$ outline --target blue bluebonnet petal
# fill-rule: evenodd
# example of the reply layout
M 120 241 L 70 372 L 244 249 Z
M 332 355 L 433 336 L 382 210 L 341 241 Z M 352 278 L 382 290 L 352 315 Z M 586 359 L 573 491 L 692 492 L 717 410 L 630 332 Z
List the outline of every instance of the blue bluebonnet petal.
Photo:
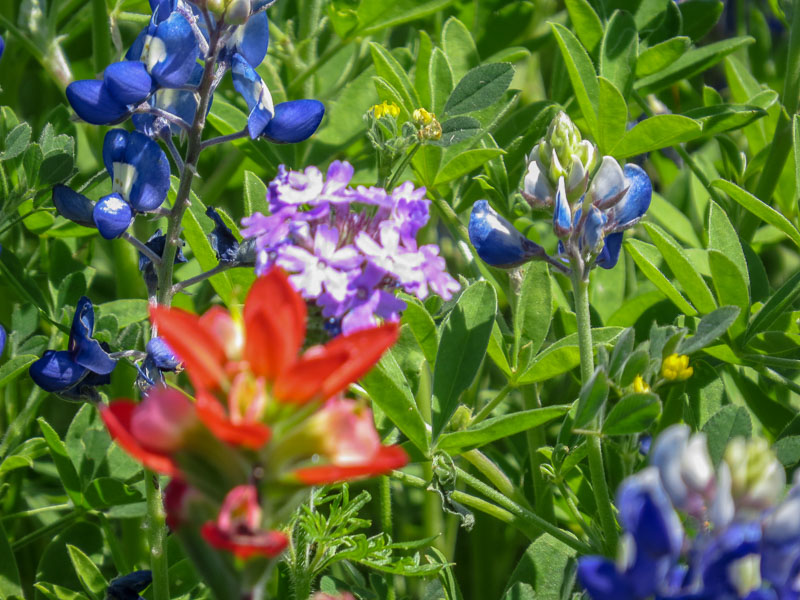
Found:
M 317 100 L 303 99 L 276 104 L 274 114 L 263 132 L 262 136 L 275 143 L 297 143 L 308 139 L 317 129 L 324 115 L 324 105 Z
M 113 177 L 113 162 L 124 162 L 125 156 L 125 151 L 128 141 L 129 132 L 123 129 L 112 129 L 105 134 L 102 152 L 103 161 L 109 176 Z
M 168 18 L 172 12 L 176 10 L 177 6 L 177 0 L 149 0 L 152 15 L 152 20 L 155 24 L 159 24 Z
M 2 355 L 7 339 L 7 334 L 5 329 L 0 323 L 0 356 Z
M 159 85 L 165 87 L 179 87 L 187 83 L 190 79 L 199 55 L 199 48 L 191 26 L 184 16 L 177 12 L 173 12 L 166 20 L 158 24 L 154 36 L 150 41 L 145 62 L 150 73 Z
M 52 199 L 54 204 L 59 214 L 64 217 L 74 222 L 87 227 L 94 227 L 93 212 L 93 204 L 90 199 L 85 196 L 74 191 L 66 185 L 58 184 L 53 188 Z
M 566 194 L 564 177 L 562 175 L 559 180 L 554 203 L 553 226 L 554 231 L 557 237 L 561 238 L 565 238 L 570 235 L 572 227 L 572 217 L 569 202 Z
M 248 116 L 248 130 L 251 138 L 255 139 L 262 133 L 272 117 L 275 111 L 271 95 L 261 78 L 245 59 L 240 54 L 235 54 L 232 58 L 232 75 L 234 88 L 240 93 L 245 100 L 250 112 Z
M 592 180 L 590 191 L 594 205 L 603 210 L 607 209 L 617 203 L 622 197 L 627 187 L 623 170 L 615 159 L 609 156 L 604 156 L 600 167 Z
M 139 212 L 151 211 L 159 207 L 166 198 L 170 183 L 170 169 L 168 160 L 164 152 L 157 143 L 141 133 L 135 131 L 130 133 L 125 152 L 125 162 L 135 167 L 137 174 L 129 193 L 128 200 L 133 208 Z
M 733 574 L 730 568 L 733 562 L 746 556 L 758 553 L 761 541 L 761 528 L 758 522 L 733 523 L 725 531 L 715 538 L 705 551 L 702 558 L 702 578 L 705 590 L 708 594 L 716 594 L 712 597 L 722 597 L 726 594 L 736 594 L 737 590 L 734 582 L 731 578 Z
M 79 80 L 71 83 L 67 86 L 66 95 L 69 102 L 78 117 L 91 124 L 102 125 L 117 123 L 124 119 L 129 113 L 128 106 L 114 99 L 108 91 L 103 82 L 99 80 Z
M 153 81 L 142 62 L 135 61 L 123 61 L 110 64 L 104 71 L 104 84 L 110 95 L 119 102 L 123 104 L 138 104 L 146 100 L 153 90 Z
M 623 236 L 623 232 L 611 233 L 605 237 L 603 248 L 598 256 L 596 263 L 599 266 L 605 269 L 612 269 L 617 263 L 619 258 Z
M 609 210 L 609 223 L 612 231 L 620 231 L 636 224 L 646 212 L 650 205 L 652 194 L 652 184 L 646 172 L 637 165 L 628 162 L 623 169 L 628 187 L 627 191 L 621 200 Z
M 624 577 L 617 569 L 616 565 L 611 561 L 603 557 L 595 556 L 581 557 L 577 571 L 578 580 L 588 593 L 592 600 L 637 600 L 631 587 Z
M 133 217 L 133 212 L 130 205 L 118 194 L 114 193 L 103 197 L 96 204 L 93 211 L 93 219 L 101 235 L 106 239 L 114 239 L 118 237 L 127 229 L 131 222 Z
M 126 60 L 133 61 L 141 61 L 147 40 L 148 36 L 152 36 L 154 34 L 156 25 L 151 22 L 139 33 L 125 55 Z
M 5 45 L 5 44 L 4 40 L 2 36 L 0 36 L 0 59 L 2 56 L 4 51 Z
M 110 600 L 138 600 L 140 592 L 147 588 L 152 581 L 152 572 L 149 570 L 139 570 L 116 578 L 111 581 L 107 589 L 106 594 Z M 158 0 L 151 0 L 152 4 Z M 160 0 L 165 3 L 169 0 Z
M 100 343 L 92 338 L 94 326 L 94 308 L 88 297 L 84 296 L 78 301 L 71 328 L 68 349 L 74 361 L 81 366 L 95 373 L 102 375 L 107 375 L 115 368 L 117 361 L 109 356 Z
M 525 237 L 508 221 L 491 208 L 486 200 L 480 200 L 475 203 L 473 207 L 468 228 L 470 240 L 481 258 L 486 263 L 497 267 L 508 268 L 519 265 L 537 256 L 541 256 L 543 251 L 541 247 Z
M 47 350 L 41 358 L 32 363 L 29 369 L 29 374 L 35 383 L 44 390 L 50 392 L 61 392 L 76 386 L 89 372 L 74 361 L 69 351 L 61 351 Z
M 238 28 L 227 45 L 235 53 L 241 54 L 248 63 L 254 68 L 258 67 L 263 61 L 267 53 L 269 42 L 269 27 L 268 18 L 266 12 L 260 12 L 251 16 L 246 23 Z
M 163 256 L 164 248 L 165 250 L 166 235 L 162 234 L 161 229 L 158 229 L 148 240 L 145 245 L 159 257 Z M 173 264 L 186 263 L 187 261 L 182 251 L 182 242 L 178 247 Z M 144 254 L 139 252 L 139 270 L 143 271 L 147 266 L 151 264 L 151 260 Z
M 154 337 L 147 343 L 146 348 L 148 355 L 152 357 L 154 363 L 160 370 L 169 371 L 174 371 L 180 366 L 181 362 L 176 356 L 165 340 L 159 337 Z
M 206 215 L 214 221 L 215 226 L 210 235 L 210 241 L 219 261 L 225 263 L 236 262 L 237 255 L 239 248 L 239 242 L 214 208 L 210 205 L 206 211 Z
M 603 228 L 607 220 L 606 215 L 594 206 L 590 206 L 586 219 L 583 226 L 582 242 L 585 248 L 593 253 L 597 253 L 603 246 Z

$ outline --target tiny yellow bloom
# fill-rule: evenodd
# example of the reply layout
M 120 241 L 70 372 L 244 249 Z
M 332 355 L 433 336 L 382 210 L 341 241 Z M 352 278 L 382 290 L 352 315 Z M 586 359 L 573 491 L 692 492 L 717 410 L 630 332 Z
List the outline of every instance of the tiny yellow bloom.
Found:
M 693 368 L 689 366 L 689 357 L 685 355 L 672 354 L 664 359 L 662 363 L 661 372 L 662 377 L 668 380 L 672 380 L 683 381 L 689 378 L 693 373 Z
M 637 375 L 633 382 L 634 393 L 645 393 L 650 391 L 650 387 L 647 382 L 645 382 L 641 375 Z
M 385 101 L 380 104 L 375 105 L 371 107 L 372 112 L 376 118 L 380 118 L 385 116 L 389 116 L 395 118 L 399 115 L 400 111 L 399 107 L 394 103 L 388 103 Z
M 419 108 L 414 111 L 412 116 L 414 121 L 419 125 L 428 125 L 435 120 L 435 114 L 429 112 L 423 108 Z

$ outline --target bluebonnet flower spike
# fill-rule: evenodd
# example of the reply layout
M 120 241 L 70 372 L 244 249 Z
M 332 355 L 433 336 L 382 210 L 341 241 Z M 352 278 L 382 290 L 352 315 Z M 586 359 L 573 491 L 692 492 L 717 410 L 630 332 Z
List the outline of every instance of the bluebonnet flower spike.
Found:
M 540 246 L 524 237 L 513 225 L 491 208 L 486 200 L 479 200 L 474 204 L 469 223 L 469 238 L 481 259 L 492 266 L 506 268 L 517 266 L 544 254 L 543 250 Z

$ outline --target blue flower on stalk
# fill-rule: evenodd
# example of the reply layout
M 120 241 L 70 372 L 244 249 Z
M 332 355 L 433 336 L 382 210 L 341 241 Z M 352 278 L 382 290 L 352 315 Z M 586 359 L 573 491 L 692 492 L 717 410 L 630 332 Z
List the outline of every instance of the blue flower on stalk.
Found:
M 110 383 L 110 375 L 118 362 L 108 354 L 108 347 L 92 338 L 94 327 L 94 311 L 91 301 L 86 297 L 82 297 L 78 302 L 71 329 L 67 350 L 46 350 L 44 355 L 30 366 L 29 373 L 34 382 L 45 391 L 56 393 L 66 397 L 78 399 L 90 393 L 90 389 L 96 386 Z
M 105 69 L 102 80 L 78 80 L 68 86 L 66 92 L 68 100 L 79 117 L 92 124 L 112 124 L 120 122 L 129 116 L 135 106 L 143 102 L 158 88 L 179 88 L 189 82 L 200 53 L 197 40 L 190 24 L 183 15 L 177 12 L 167 13 L 170 2 L 151 2 L 154 12 L 150 22 L 141 32 L 125 56 L 127 60 L 111 64 Z
M 136 384 L 145 389 L 155 385 L 164 383 L 163 372 L 173 372 L 177 371 L 181 368 L 182 364 L 164 339 L 159 337 L 154 337 L 146 344 L 146 355 L 142 367 L 136 367 L 139 373 Z
M 197 98 L 195 93 L 189 90 L 163 88 L 157 90 L 148 100 L 149 105 L 177 117 L 189 125 L 193 123 L 197 106 Z M 183 131 L 177 124 L 169 122 L 163 117 L 147 113 L 134 113 L 131 118 L 134 127 L 139 131 L 152 138 L 163 136 L 168 129 L 172 135 L 178 135 Z M 191 86 L 196 86 L 200 84 L 203 72 L 203 68 L 199 63 L 195 63 L 193 72 L 187 84 Z M 210 99 L 208 109 L 210 110 L 213 99 L 213 95 Z
M 2 36 L 0 36 L 0 59 L 2 56 L 4 51 L 5 45 L 5 44 L 4 40 Z
M 311 99 L 301 99 L 277 104 L 274 108 L 274 115 L 260 135 L 272 143 L 299 143 L 309 138 L 318 128 L 324 115 L 324 106 L 321 102 Z
M 473 206 L 468 228 L 470 240 L 478 253 L 481 259 L 488 264 L 496 267 L 509 268 L 517 266 L 543 254 L 543 248 L 525 237 L 508 221 L 491 208 L 486 200 L 479 200 Z
M 249 111 L 247 127 L 251 138 L 255 139 L 264 131 L 274 114 L 275 110 L 270 92 L 260 77 L 247 60 L 239 54 L 234 54 L 232 58 L 232 75 L 234 88 L 239 92 L 246 101 Z
M 245 59 L 252 68 L 258 67 L 263 61 L 268 51 L 269 39 L 269 24 L 266 12 L 262 11 L 251 15 L 243 25 L 239 25 L 233 32 L 220 54 L 220 61 L 229 62 L 238 54 Z
M 112 180 L 112 193 L 102 197 L 94 206 L 89 199 L 65 186 L 56 186 L 53 191 L 53 202 L 61 215 L 79 224 L 90 227 L 96 227 L 105 239 L 114 239 L 124 233 L 137 213 L 151 212 L 159 208 L 166 198 L 170 183 L 170 172 L 167 157 L 158 144 L 139 132 L 130 132 L 120 129 L 113 129 L 105 135 L 103 150 L 103 161 Z

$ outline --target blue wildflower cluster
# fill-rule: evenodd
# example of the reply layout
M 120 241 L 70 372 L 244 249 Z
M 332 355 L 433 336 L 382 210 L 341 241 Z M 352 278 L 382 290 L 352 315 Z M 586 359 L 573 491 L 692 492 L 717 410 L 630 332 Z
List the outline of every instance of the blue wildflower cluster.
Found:
M 230 71 L 234 89 L 242 96 L 248 108 L 247 127 L 242 134 L 254 139 L 262 137 L 276 143 L 296 143 L 307 139 L 319 126 L 325 110 L 317 100 L 296 100 L 274 105 L 269 89 L 255 70 L 265 58 L 269 41 L 269 22 L 265 11 L 267 3 L 236 0 L 221 3 L 191 2 L 184 0 L 150 0 L 152 16 L 122 60 L 107 66 L 101 79 L 75 81 L 67 87 L 67 98 L 78 116 L 89 123 L 101 125 L 118 124 L 130 118 L 136 130 L 131 132 L 116 128 L 106 135 L 103 148 L 103 159 L 112 183 L 112 193 L 103 197 L 96 203 L 64 186 L 55 186 L 53 200 L 61 215 L 82 225 L 97 228 L 104 238 L 113 239 L 123 235 L 138 213 L 161 213 L 170 183 L 170 170 L 167 156 L 156 140 L 163 141 L 179 168 L 183 168 L 172 138 L 190 132 L 196 120 L 201 94 L 207 96 L 206 111 L 210 108 L 214 93 L 226 74 Z
M 650 466 L 625 480 L 618 491 L 617 504 L 624 533 L 620 557 L 616 562 L 595 555 L 579 559 L 578 579 L 593 600 L 638 600 L 652 597 L 686 600 L 793 600 L 800 598 L 800 487 L 797 483 L 780 502 L 786 482 L 784 469 L 763 439 L 736 438 L 730 441 L 718 466 L 713 465 L 704 433 L 691 435 L 688 426 L 676 425 L 667 429 L 653 442 L 650 454 Z
M 559 241 L 556 257 L 552 257 L 539 245 L 526 238 L 483 200 L 475 202 L 469 224 L 470 238 L 480 257 L 490 265 L 503 268 L 514 267 L 531 260 L 546 260 L 561 270 L 578 269 L 584 278 L 594 266 L 611 269 L 618 261 L 624 231 L 638 223 L 648 209 L 652 194 L 651 182 L 644 170 L 634 164 L 626 164 L 623 168 L 612 156 L 604 156 L 599 161 L 596 147 L 587 140 L 582 140 L 578 130 L 563 111 L 551 123 L 547 135 L 529 154 L 522 195 L 534 209 L 552 211 L 553 230 Z
M 267 198 L 271 212 L 269 216 L 257 213 L 243 220 L 245 237 L 255 239 L 256 273 L 265 273 L 274 263 L 286 270 L 293 285 L 306 299 L 315 301 L 328 321 L 330 333 L 347 333 L 377 325 L 378 318 L 395 322 L 407 304 L 395 296 L 395 290 L 401 289 L 422 299 L 434 292 L 447 301 L 460 286 L 445 270 L 445 261 L 435 244 L 417 246 L 416 235 L 428 221 L 430 200 L 425 199 L 425 188 L 416 188 L 408 181 L 389 192 L 379 187 L 348 187 L 354 171 L 349 163 L 334 161 L 329 168 L 326 177 L 315 167 L 308 167 L 302 172 L 288 171 L 281 165 L 278 175 L 269 185 Z

